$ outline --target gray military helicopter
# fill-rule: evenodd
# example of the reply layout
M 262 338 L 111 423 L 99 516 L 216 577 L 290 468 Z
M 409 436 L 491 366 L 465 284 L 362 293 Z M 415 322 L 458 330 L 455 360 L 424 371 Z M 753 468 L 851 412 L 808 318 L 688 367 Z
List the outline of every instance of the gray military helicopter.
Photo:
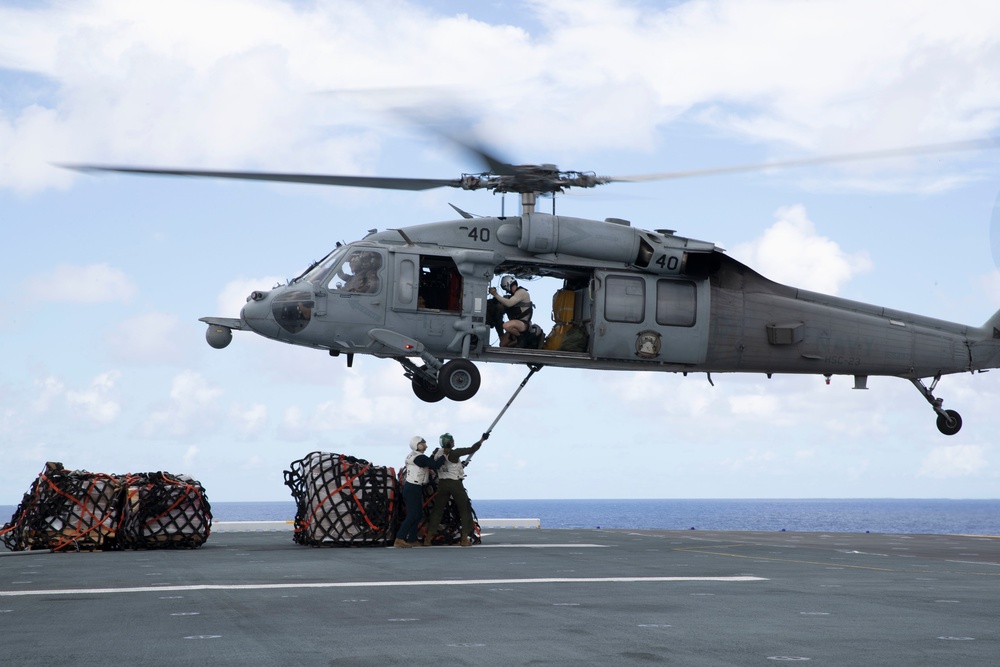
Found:
M 359 241 L 340 245 L 288 283 L 250 293 L 239 317 L 205 317 L 208 344 L 220 349 L 230 345 L 233 331 L 250 331 L 271 339 L 346 356 L 348 367 L 357 353 L 398 360 L 417 397 L 426 402 L 470 400 L 481 386 L 476 362 L 598 369 L 695 373 L 782 373 L 854 376 L 854 388 L 866 389 L 869 375 L 907 378 L 933 408 L 941 434 L 954 435 L 962 426 L 961 416 L 933 394 L 942 375 L 1000 368 L 1000 310 L 978 328 L 795 288 L 771 281 L 709 242 L 682 237 L 668 229 L 644 230 L 620 219 L 590 220 L 537 212 L 536 197 L 603 184 L 990 147 L 993 141 L 951 144 L 714 169 L 627 177 L 610 177 L 540 165 L 511 165 L 472 145 L 488 170 L 451 179 L 398 178 L 174 169 L 96 165 L 61 165 L 78 170 L 271 181 L 418 191 L 442 187 L 519 194 L 520 215 L 478 218 L 458 209 L 460 219 L 371 232 Z M 495 276 L 517 279 L 553 278 L 563 282 L 553 298 L 553 329 L 546 333 L 533 325 L 510 348 L 491 343 L 491 332 L 501 333 L 496 299 L 486 297 Z

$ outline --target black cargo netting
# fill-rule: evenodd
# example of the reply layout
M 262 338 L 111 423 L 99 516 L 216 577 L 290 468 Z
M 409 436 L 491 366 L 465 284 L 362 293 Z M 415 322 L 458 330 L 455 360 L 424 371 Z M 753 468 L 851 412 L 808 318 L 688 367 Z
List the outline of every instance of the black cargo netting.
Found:
M 207 540 L 210 533 L 212 518 L 209 502 L 200 483 L 184 475 L 173 476 L 163 472 L 152 472 L 141 474 L 131 474 L 126 477 L 126 496 L 122 514 L 122 525 L 119 540 L 123 548 L 196 548 Z
M 314 452 L 290 465 L 291 470 L 284 471 L 285 483 L 289 487 L 296 502 L 294 542 L 310 546 L 381 546 L 389 544 L 394 539 L 400 493 L 393 469 L 374 465 L 362 459 L 324 452 Z
M 461 535 L 461 519 L 455 499 L 450 498 L 432 543 L 436 545 L 448 545 L 460 543 Z M 423 510 L 418 529 L 418 540 L 422 541 L 425 539 L 429 520 L 437 494 L 437 474 L 432 469 L 429 473 L 429 481 L 423 488 Z M 473 531 L 469 538 L 473 544 L 481 544 L 481 531 L 477 516 L 470 499 L 469 506 L 473 521 Z M 406 517 L 405 499 L 399 515 L 399 524 Z M 400 487 L 405 481 L 405 468 L 399 475 Z
M 65 470 L 61 463 L 48 463 L 25 495 L 8 524 L 0 530 L 0 538 L 11 551 L 50 549 L 54 551 L 107 550 L 127 548 L 197 547 L 208 538 L 211 522 L 210 506 L 201 484 L 187 477 L 158 473 L 118 475 Z

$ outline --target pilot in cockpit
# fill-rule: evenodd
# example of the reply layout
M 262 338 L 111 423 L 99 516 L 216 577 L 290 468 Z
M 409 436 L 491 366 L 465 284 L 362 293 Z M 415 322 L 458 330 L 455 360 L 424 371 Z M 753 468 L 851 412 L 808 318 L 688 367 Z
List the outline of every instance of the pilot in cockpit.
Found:
M 349 292 L 362 293 L 378 293 L 380 283 L 376 272 L 381 266 L 381 258 L 378 253 L 369 251 L 356 251 L 351 254 L 346 262 L 342 264 L 337 273 L 344 282 L 338 289 Z

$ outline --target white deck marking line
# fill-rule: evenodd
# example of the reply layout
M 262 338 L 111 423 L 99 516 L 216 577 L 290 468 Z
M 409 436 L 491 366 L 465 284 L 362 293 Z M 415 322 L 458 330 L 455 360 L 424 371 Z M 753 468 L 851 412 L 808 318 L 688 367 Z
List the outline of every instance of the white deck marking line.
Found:
M 487 548 L 526 548 L 530 549 L 551 548 L 607 548 L 611 545 L 601 544 L 481 544 L 475 546 L 476 549 Z
M 724 582 L 728 583 L 765 581 L 769 579 L 750 576 L 731 576 L 727 577 L 617 577 L 559 578 L 489 579 L 458 580 L 371 581 L 273 584 L 218 584 L 140 587 L 6 591 L 0 591 L 0 597 L 128 593 L 199 591 L 275 590 L 341 588 L 435 586 L 570 583 L 655 583 L 678 582 Z

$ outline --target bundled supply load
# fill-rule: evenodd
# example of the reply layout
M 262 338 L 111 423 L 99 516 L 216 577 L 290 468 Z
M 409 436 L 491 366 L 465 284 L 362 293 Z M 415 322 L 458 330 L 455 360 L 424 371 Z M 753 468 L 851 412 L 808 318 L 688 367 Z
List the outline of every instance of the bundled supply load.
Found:
M 212 517 L 208 500 L 200 483 L 185 475 L 172 475 L 162 472 L 151 472 L 142 474 L 130 474 L 125 477 L 126 495 L 122 515 L 122 524 L 119 540 L 123 548 L 196 548 L 206 541 L 210 533 Z
M 117 475 L 65 469 L 61 463 L 50 462 L 34 481 L 7 525 L 0 529 L 0 538 L 11 551 L 50 549 L 54 551 L 109 550 L 128 548 L 198 547 L 208 538 L 212 517 L 208 500 L 200 483 L 188 477 L 158 473 Z
M 117 476 L 76 470 L 65 470 L 61 463 L 49 462 L 26 493 L 10 521 L 2 530 L 2 540 L 11 551 L 18 551 L 39 549 L 64 550 L 103 550 L 116 548 L 121 506 L 120 498 L 121 480 Z
M 432 541 L 433 545 L 446 545 L 459 544 L 461 539 L 461 519 L 455 498 L 449 498 L 437 532 Z M 429 482 L 423 486 L 422 505 L 424 509 L 418 527 L 418 540 L 423 541 L 427 532 L 429 517 L 437 497 L 438 484 L 436 471 L 429 470 Z M 477 516 L 470 499 L 469 507 L 473 521 L 473 533 L 469 536 L 472 544 L 481 544 L 481 531 Z M 400 489 L 405 482 L 406 474 L 405 469 L 400 472 L 399 479 Z M 398 523 L 401 523 L 407 512 L 404 500 Z
M 284 472 L 285 484 L 289 487 L 296 502 L 296 513 L 293 538 L 296 543 L 311 546 L 384 546 L 392 543 L 395 536 L 400 493 L 394 469 L 374 465 L 365 460 L 333 453 L 314 452 L 290 465 L 291 469 Z

